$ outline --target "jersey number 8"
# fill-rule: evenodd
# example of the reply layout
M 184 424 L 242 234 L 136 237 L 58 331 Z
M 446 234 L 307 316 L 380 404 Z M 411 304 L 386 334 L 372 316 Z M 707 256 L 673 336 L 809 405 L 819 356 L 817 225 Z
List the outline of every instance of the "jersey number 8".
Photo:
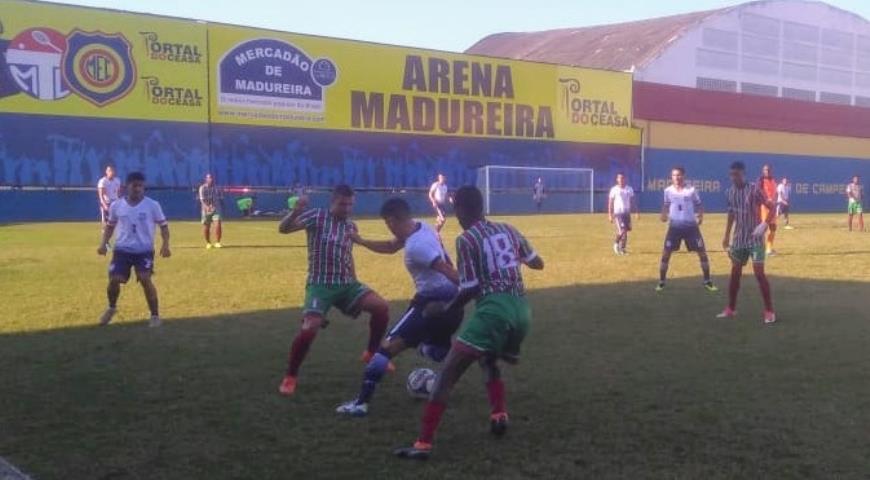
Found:
M 512 246 L 507 234 L 501 233 L 487 237 L 484 248 L 488 268 L 490 272 L 496 272 L 503 269 L 516 268 L 518 264 L 516 253 Z

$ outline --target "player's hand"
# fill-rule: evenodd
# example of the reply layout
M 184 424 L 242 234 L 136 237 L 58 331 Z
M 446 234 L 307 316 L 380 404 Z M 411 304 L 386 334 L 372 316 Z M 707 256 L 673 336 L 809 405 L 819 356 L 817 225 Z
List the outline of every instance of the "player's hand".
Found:
M 703 216 L 698 216 L 697 218 L 697 222 L 698 226 L 702 225 L 703 221 Z
M 108 250 L 108 248 L 106 244 L 103 244 L 99 246 L 97 250 L 98 255 L 105 256 Z
M 361 236 L 356 232 L 349 234 L 349 238 L 353 241 L 351 242 L 358 244 L 362 244 L 363 240 Z
M 171 256 L 171 252 L 168 244 L 164 244 L 161 246 L 160 253 L 161 257 L 165 258 L 169 258 Z
M 613 215 L 608 215 L 608 217 L 609 223 L 613 223 L 614 222 L 614 218 Z
M 638 221 L 639 221 L 640 217 L 640 215 L 641 214 L 637 213 L 635 215 L 635 220 Z
M 729 237 L 725 237 L 722 242 L 722 246 L 725 251 L 728 251 L 730 248 L 730 242 L 728 238 Z

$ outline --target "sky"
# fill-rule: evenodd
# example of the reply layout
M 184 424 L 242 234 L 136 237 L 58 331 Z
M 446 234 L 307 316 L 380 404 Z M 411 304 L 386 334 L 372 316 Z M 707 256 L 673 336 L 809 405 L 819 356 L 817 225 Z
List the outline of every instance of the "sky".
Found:
M 438 0 L 431 1 L 411 0 L 155 0 L 53 0 L 59 3 L 85 5 L 198 19 L 302 33 L 459 52 L 463 51 L 488 34 L 507 31 L 532 31 L 623 22 L 736 5 L 745 2 L 732 0 Z M 870 19 L 870 0 L 827 0 L 830 4 Z

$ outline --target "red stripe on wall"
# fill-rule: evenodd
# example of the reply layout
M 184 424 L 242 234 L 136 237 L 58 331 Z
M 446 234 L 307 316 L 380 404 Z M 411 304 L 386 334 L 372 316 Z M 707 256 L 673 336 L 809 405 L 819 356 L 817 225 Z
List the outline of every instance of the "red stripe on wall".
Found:
M 870 138 L 870 108 L 806 102 L 787 99 L 702 90 L 691 88 L 635 81 L 634 86 L 634 115 L 637 119 L 764 130 Z

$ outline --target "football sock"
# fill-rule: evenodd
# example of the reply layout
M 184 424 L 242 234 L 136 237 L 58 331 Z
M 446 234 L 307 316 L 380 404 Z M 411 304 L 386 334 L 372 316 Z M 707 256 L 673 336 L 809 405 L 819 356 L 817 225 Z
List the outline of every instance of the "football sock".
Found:
M 666 281 L 667 273 L 669 266 L 669 260 L 662 259 L 661 261 L 660 268 L 660 282 L 664 283 Z
M 739 291 L 742 273 L 742 268 L 732 268 L 729 285 L 729 290 L 728 292 L 729 296 L 728 307 L 733 310 L 736 309 L 737 300 L 737 296 Z
M 376 352 L 385 333 L 389 320 L 388 309 L 379 309 L 372 312 L 369 324 L 370 326 L 370 334 L 367 351 L 372 352 Z
M 388 366 L 391 356 L 382 349 L 376 353 L 368 363 L 364 371 L 364 377 L 360 391 L 357 399 L 357 403 L 368 403 L 375 391 L 378 384 L 382 378 Z
M 704 254 L 700 258 L 700 263 L 703 275 L 704 281 L 709 283 L 710 279 L 710 267 L 708 255 Z
M 428 401 L 425 407 L 422 419 L 421 430 L 418 440 L 422 442 L 431 444 L 433 441 L 435 432 L 439 425 L 444 411 L 446 409 L 446 405 L 442 403 L 434 401 Z
M 299 369 L 317 333 L 315 329 L 302 329 L 292 343 L 289 356 L 286 374 L 290 376 L 296 377 Z
M 219 220 L 216 224 L 215 230 L 216 238 L 216 242 L 219 243 L 221 242 L 222 234 L 222 225 L 220 221 Z
M 114 282 L 110 282 L 107 288 L 107 292 L 108 304 L 109 308 L 115 309 L 120 292 L 120 285 Z
M 771 288 L 768 280 L 764 272 L 756 272 L 756 275 L 766 311 L 773 311 L 773 305 L 771 292 Z
M 502 413 L 506 411 L 505 400 L 505 390 L 503 381 L 500 379 L 495 379 L 487 382 L 486 386 L 491 409 L 491 413 Z

